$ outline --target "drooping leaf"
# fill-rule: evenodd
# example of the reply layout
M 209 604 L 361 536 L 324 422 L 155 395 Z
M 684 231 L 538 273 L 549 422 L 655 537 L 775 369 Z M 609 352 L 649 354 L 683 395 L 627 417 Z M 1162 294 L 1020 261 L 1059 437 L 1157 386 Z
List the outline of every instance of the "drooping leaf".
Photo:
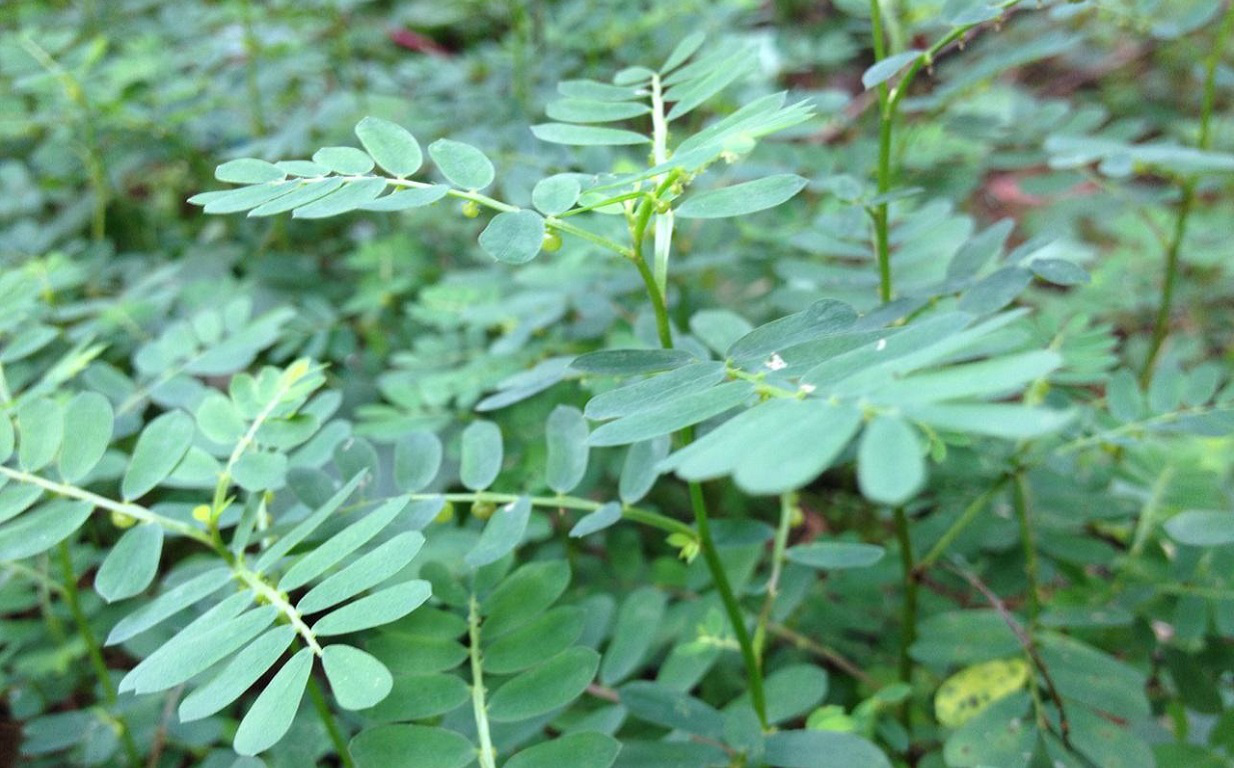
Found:
M 0 526 L 0 561 L 20 560 L 44 552 L 67 538 L 80 528 L 89 517 L 93 509 L 89 502 L 62 498 L 58 498 L 44 504 L 36 509 Z
M 520 211 L 499 213 L 493 218 L 479 236 L 479 243 L 483 250 L 496 260 L 504 263 L 517 265 L 529 262 L 538 254 L 543 243 L 545 232 L 545 219 L 533 211 L 521 210 Z
M 133 500 L 146 494 L 169 476 L 186 453 L 192 441 L 195 430 L 195 424 L 192 418 L 179 410 L 165 413 L 151 421 L 142 432 L 138 439 L 121 484 L 121 490 L 125 500 Z
M 214 678 L 185 697 L 177 711 L 181 722 L 188 722 L 206 717 L 217 712 L 238 698 L 277 662 L 296 635 L 294 628 L 284 625 L 270 629 L 236 654 Z
M 862 75 L 862 84 L 867 90 L 888 81 L 899 72 L 913 63 L 922 56 L 922 52 L 918 50 L 908 50 L 885 58 L 868 68 Z
M 343 709 L 353 710 L 370 708 L 387 697 L 393 686 L 393 677 L 385 666 L 370 654 L 348 645 L 336 644 L 323 647 L 321 656 L 323 667 L 335 699 Z
M 557 406 L 551 413 L 546 423 L 547 454 L 545 471 L 547 485 L 556 492 L 562 494 L 569 493 L 581 482 L 587 469 L 589 452 L 586 442 L 589 431 L 584 415 L 578 409 L 570 406 Z
M 95 576 L 94 583 L 95 590 L 109 603 L 131 597 L 145 590 L 156 576 L 163 546 L 163 528 L 155 523 L 147 523 L 130 528 L 111 549 Z
M 612 638 L 605 652 L 600 671 L 601 682 L 610 685 L 623 681 L 636 671 L 647 655 L 655 638 L 655 633 L 647 630 L 658 625 L 665 611 L 667 600 L 663 592 L 652 587 L 643 587 L 631 593 L 623 602 L 618 612 Z
M 620 503 L 610 502 L 579 519 L 569 532 L 570 537 L 580 538 L 597 532 L 616 524 L 622 517 L 622 508 Z
M 682 204 L 675 209 L 676 216 L 683 218 L 709 219 L 741 216 L 778 206 L 790 199 L 805 187 L 807 180 L 794 174 L 781 174 L 688 196 Z
M 507 554 L 520 544 L 529 520 L 531 509 L 531 500 L 524 496 L 496 510 L 486 524 L 474 548 L 464 556 L 464 561 L 475 569 L 496 561 Z
M 30 472 L 35 472 L 49 464 L 55 457 L 60 448 L 64 435 L 64 411 L 58 403 L 48 398 L 34 398 L 23 401 L 16 409 L 16 419 L 20 438 L 18 448 L 18 460 L 23 469 Z
M 240 723 L 233 742 L 234 751 L 242 755 L 255 755 L 271 747 L 284 736 L 290 727 L 301 702 L 313 665 L 314 654 L 310 648 L 303 648 L 284 664 L 257 698 Z
M 889 416 L 879 416 L 867 426 L 858 448 L 858 481 L 863 495 L 875 502 L 890 505 L 902 504 L 913 496 L 925 482 L 926 468 L 922 445 L 916 431 L 901 419 Z
M 403 177 L 413 174 L 420 168 L 423 159 L 421 148 L 412 134 L 400 125 L 384 119 L 368 116 L 361 120 L 355 128 L 355 133 L 368 153 L 379 166 L 394 176 Z
M 463 431 L 461 438 L 461 464 L 459 472 L 460 480 L 464 486 L 473 491 L 482 491 L 492 484 L 500 470 L 503 458 L 503 447 L 501 431 L 495 423 L 487 421 L 475 421 Z
M 442 175 L 455 186 L 474 191 L 482 189 L 490 185 L 495 177 L 495 170 L 490 160 L 478 149 L 468 144 L 448 139 L 439 139 L 428 146 L 428 152 Z

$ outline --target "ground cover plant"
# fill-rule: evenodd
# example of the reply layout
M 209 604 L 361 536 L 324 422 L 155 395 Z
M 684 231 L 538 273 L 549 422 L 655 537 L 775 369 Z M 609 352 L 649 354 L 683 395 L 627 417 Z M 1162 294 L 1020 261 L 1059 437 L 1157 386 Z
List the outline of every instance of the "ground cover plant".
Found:
M 1234 764 L 1234 484 L 1229 221 L 1234 177 L 1234 8 L 1218 0 L 707 2 L 390 3 L 377 1 L 16 3 L 0 7 L 0 653 L 6 765 L 692 768 L 1216 767 Z

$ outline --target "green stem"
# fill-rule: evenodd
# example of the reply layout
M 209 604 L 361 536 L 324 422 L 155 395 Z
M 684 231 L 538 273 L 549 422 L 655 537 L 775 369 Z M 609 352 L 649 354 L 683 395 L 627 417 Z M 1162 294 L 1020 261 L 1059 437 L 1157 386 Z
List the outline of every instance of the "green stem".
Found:
M 81 606 L 76 575 L 74 571 L 70 549 L 67 540 L 57 546 L 57 557 L 61 571 L 64 599 L 74 620 L 78 632 L 84 643 L 110 717 L 114 719 L 122 746 L 130 763 L 134 765 L 140 765 L 141 757 L 128 726 L 116 711 L 117 696 L 111 675 L 104 658 L 101 647 Z
M 1040 589 L 1039 564 L 1031 522 L 1031 512 L 1028 496 L 1026 479 L 1022 471 L 1015 475 L 1013 485 L 1013 503 L 1019 524 L 1021 540 L 1024 551 L 1026 576 L 1028 582 L 1027 605 L 1030 631 L 1035 630 L 1040 612 Z
M 1193 177 L 1184 182 L 1172 236 L 1167 251 L 1163 285 L 1149 348 L 1140 376 L 1141 386 L 1146 386 L 1151 379 L 1160 353 L 1169 331 L 1171 311 L 1179 275 L 1180 255 L 1185 238 L 1189 219 L 1193 210 L 1196 196 L 1197 179 Z M 1211 142 L 1211 123 L 1216 97 L 1216 73 L 1234 22 L 1234 3 L 1227 4 L 1224 16 L 1206 60 L 1200 121 L 1200 132 L 1197 145 L 1201 151 L 1209 149 Z
M 768 579 L 763 606 L 760 612 L 753 641 L 755 652 L 759 659 L 761 668 L 768 625 L 774 604 L 778 596 L 778 588 L 783 566 L 792 519 L 796 511 L 796 493 L 781 494 L 780 517 L 774 540 L 770 564 L 771 570 Z
M 631 506 L 622 506 L 622 516 L 629 520 L 672 533 L 679 533 L 694 539 L 696 535 L 693 528 L 677 520 L 655 512 Z M 422 500 L 443 499 L 449 502 L 465 503 L 488 502 L 498 505 L 512 503 L 522 497 L 516 494 L 485 492 L 472 493 L 422 494 L 412 494 L 411 500 Z M 581 511 L 595 511 L 602 507 L 604 503 L 565 495 L 530 497 L 532 505 L 538 507 L 576 510 Z
M 746 669 L 752 705 L 764 731 L 769 730 L 761 665 L 743 616 L 741 607 L 736 598 L 711 534 L 705 500 L 700 483 L 689 482 L 689 491 L 702 554 L 725 609 L 731 627 L 738 642 Z
M 307 687 L 310 698 L 319 717 L 325 728 L 338 756 L 341 765 L 345 768 L 356 768 L 350 756 L 346 739 L 341 731 L 337 722 L 316 679 L 310 675 Z
M 882 197 L 888 193 L 891 183 L 891 156 L 893 123 L 895 115 L 888 84 L 884 82 L 878 85 L 879 117 L 879 139 L 876 183 L 878 195 Z M 879 299 L 884 303 L 890 301 L 893 295 L 893 287 L 890 263 L 889 228 L 888 222 L 889 203 L 883 199 L 873 209 L 875 252 L 879 273 Z M 870 9 L 875 63 L 881 62 L 886 56 L 886 45 L 884 36 L 881 0 L 870 0 Z
M 496 768 L 496 754 L 491 738 L 485 698 L 486 694 L 483 679 L 480 627 L 481 622 L 478 602 L 474 595 L 470 598 L 468 619 L 469 637 L 469 653 L 472 676 L 472 695 L 473 713 L 480 745 L 478 759 L 481 768 Z
M 1004 476 L 972 502 L 965 509 L 960 516 L 956 519 L 924 557 L 919 560 L 914 568 L 918 578 L 942 556 L 959 535 L 976 517 L 986 506 L 994 495 L 1003 487 L 1008 478 Z
M 904 593 L 901 609 L 902 614 L 899 662 L 899 677 L 902 682 L 911 683 L 913 668 L 913 663 L 910 651 L 917 633 L 918 597 L 918 581 L 914 554 L 907 515 L 903 507 L 897 507 L 894 511 L 895 531 L 900 552 Z
M 263 137 L 267 129 L 258 78 L 259 70 L 260 44 L 254 28 L 251 0 L 243 0 L 241 7 L 246 58 L 246 68 L 245 75 L 247 92 L 251 111 L 250 116 L 252 133 L 256 137 Z

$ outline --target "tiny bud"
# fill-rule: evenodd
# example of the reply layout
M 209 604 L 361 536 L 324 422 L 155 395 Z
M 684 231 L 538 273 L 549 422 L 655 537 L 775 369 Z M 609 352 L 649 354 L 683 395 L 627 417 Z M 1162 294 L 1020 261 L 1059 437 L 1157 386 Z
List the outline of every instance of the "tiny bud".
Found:
M 481 501 L 473 504 L 471 508 L 471 515 L 482 520 L 486 520 L 490 518 L 496 510 L 496 506 L 491 502 L 485 502 Z
M 439 523 L 445 523 L 450 521 L 454 518 L 455 512 L 455 508 L 453 502 L 446 502 L 435 518 L 435 521 Z
M 126 529 L 131 527 L 137 523 L 135 518 L 122 512 L 116 511 L 111 511 L 111 521 L 114 526 L 121 529 Z
M 550 230 L 545 234 L 541 247 L 543 251 L 550 253 L 558 251 L 562 246 L 562 237 L 555 231 Z
M 462 213 L 466 218 L 473 219 L 479 216 L 480 210 L 479 204 L 473 200 L 467 200 L 462 207 Z
M 202 504 L 195 507 L 192 511 L 192 517 L 196 520 L 203 523 L 208 523 L 212 516 L 212 511 L 210 506 Z

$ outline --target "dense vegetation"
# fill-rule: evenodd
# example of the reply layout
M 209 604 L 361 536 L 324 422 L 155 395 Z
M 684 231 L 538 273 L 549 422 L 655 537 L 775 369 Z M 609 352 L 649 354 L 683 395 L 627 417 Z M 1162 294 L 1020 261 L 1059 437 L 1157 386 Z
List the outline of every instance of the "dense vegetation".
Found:
M 1234 764 L 1234 285 L 1229 222 L 1234 219 L 1234 10 L 1223 0 L 895 0 L 642 2 L 9 0 L 0 9 L 0 642 L 5 765 L 500 768 L 1215 768 Z

